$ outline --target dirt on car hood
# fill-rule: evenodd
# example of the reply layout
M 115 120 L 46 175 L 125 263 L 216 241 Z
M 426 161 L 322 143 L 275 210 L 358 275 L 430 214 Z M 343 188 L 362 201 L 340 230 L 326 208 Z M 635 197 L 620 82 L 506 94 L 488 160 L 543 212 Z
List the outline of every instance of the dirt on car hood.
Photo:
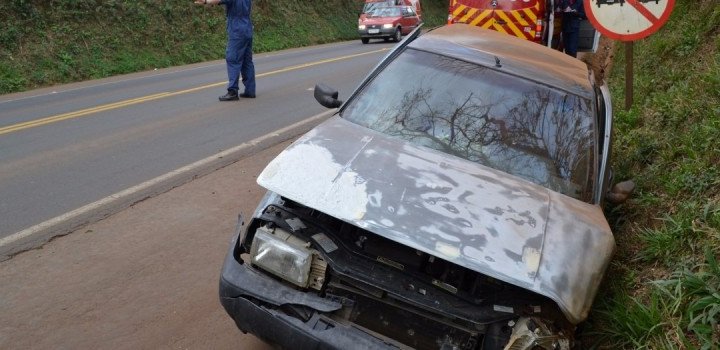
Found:
M 492 277 L 549 297 L 557 303 L 571 322 L 578 323 L 586 318 L 614 248 L 614 238 L 600 207 L 582 202 L 505 173 L 459 158 L 426 148 L 414 146 L 334 116 L 296 141 L 268 164 L 257 180 L 260 185 L 283 196 L 394 241 Z

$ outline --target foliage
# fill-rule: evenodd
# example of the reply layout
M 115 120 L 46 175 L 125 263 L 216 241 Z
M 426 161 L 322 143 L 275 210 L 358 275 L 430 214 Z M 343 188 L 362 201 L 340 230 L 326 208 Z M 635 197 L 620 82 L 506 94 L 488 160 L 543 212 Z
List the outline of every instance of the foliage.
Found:
M 25 90 L 50 85 L 223 58 L 225 51 L 225 14 L 222 6 L 205 7 L 194 5 L 192 1 L 148 0 L 10 0 L 0 3 L 0 94 Z M 303 1 L 281 0 L 254 0 L 253 5 L 253 20 L 255 28 L 254 49 L 256 53 L 329 42 L 357 39 L 356 25 L 358 13 L 362 7 L 363 0 L 325 0 Z M 424 0 L 426 24 L 433 26 L 442 23 L 447 15 L 447 0 Z
M 618 179 L 633 178 L 638 186 L 632 199 L 609 213 L 618 246 L 616 256 L 609 269 L 606 283 L 599 295 L 584 337 L 592 339 L 599 349 L 718 349 L 720 342 L 720 272 L 717 261 L 720 249 L 720 147 L 717 138 L 720 133 L 720 9 L 716 0 L 677 0 L 669 21 L 659 32 L 634 43 L 634 104 L 630 110 L 624 111 L 625 59 L 621 44 L 617 45 L 610 82 L 615 108 L 614 168 Z

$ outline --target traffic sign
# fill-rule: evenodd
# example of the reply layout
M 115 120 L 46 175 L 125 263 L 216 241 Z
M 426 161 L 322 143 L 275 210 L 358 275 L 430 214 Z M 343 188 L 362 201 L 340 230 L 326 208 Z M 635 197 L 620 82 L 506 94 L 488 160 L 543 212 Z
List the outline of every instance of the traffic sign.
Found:
M 667 22 L 676 0 L 582 0 L 587 17 L 596 29 L 609 38 L 622 41 L 632 41 L 644 38 L 655 32 Z

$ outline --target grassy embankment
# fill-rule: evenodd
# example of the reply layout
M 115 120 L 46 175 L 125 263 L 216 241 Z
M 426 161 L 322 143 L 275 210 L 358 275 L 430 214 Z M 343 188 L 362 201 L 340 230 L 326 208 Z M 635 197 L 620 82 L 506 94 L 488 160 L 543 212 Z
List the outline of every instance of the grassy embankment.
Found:
M 226 39 L 224 7 L 220 6 L 205 8 L 193 4 L 191 0 L 176 1 L 160 0 L 10 0 L 0 3 L 0 94 L 65 83 L 223 58 Z M 360 0 L 321 0 L 305 1 L 283 0 L 255 0 L 253 6 L 253 19 L 255 27 L 254 49 L 256 53 L 357 38 L 357 16 L 364 2 Z M 447 0 L 424 0 L 426 25 L 440 25 L 447 16 Z
M 615 45 L 617 52 L 609 80 L 615 107 L 614 167 L 618 179 L 634 178 L 638 186 L 632 199 L 622 206 L 608 209 L 608 215 L 615 234 L 618 248 L 584 334 L 602 341 L 600 348 L 615 349 L 720 349 L 720 50 L 720 2 L 716 0 L 677 0 L 671 19 L 660 31 L 634 44 L 634 106 L 628 111 L 624 111 L 625 61 L 622 44 Z

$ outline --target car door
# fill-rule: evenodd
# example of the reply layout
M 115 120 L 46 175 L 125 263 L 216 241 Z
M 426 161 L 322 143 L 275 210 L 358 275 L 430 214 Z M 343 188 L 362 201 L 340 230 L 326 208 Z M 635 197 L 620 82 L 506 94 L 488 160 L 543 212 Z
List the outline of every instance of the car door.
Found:
M 420 22 L 420 19 L 412 8 L 408 6 L 402 6 L 402 18 L 401 20 L 402 34 L 405 35 L 411 32 L 416 28 L 417 28 Z
M 607 85 L 603 85 L 595 88 L 596 101 L 596 118 L 598 135 L 597 136 L 598 148 L 597 146 L 598 158 L 598 181 L 597 192 L 595 195 L 597 199 L 601 199 L 607 191 L 612 182 L 612 170 L 610 166 L 610 156 L 612 144 L 612 121 L 613 113 L 610 92 Z

